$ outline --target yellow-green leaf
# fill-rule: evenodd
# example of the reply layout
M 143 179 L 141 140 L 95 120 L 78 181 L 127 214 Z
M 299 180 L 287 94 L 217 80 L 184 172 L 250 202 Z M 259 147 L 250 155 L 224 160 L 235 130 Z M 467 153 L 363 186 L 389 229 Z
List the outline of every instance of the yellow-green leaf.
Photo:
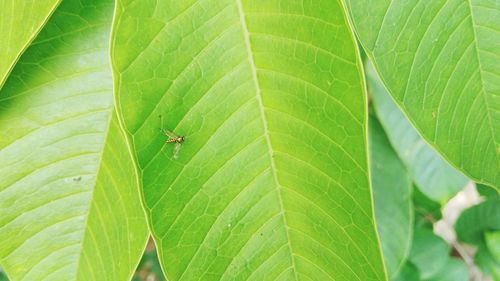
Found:
M 145 217 L 142 209 L 135 170 L 125 137 L 117 122 L 113 109 L 113 82 L 109 58 L 109 37 L 113 11 L 113 1 L 81 0 L 67 0 L 59 7 L 37 38 L 20 59 L 0 94 L 0 262 L 11 280 L 129 280 L 141 256 L 148 234 Z
M 119 0 L 115 24 L 112 59 L 116 75 L 117 103 L 134 150 L 140 170 L 145 204 L 162 265 L 169 280 L 213 279 L 218 280 L 384 280 L 385 276 L 374 224 L 368 174 L 366 143 L 366 103 L 358 54 L 340 2 L 327 0 L 309 1 L 250 0 L 142 1 Z M 167 137 L 160 131 L 160 127 L 185 137 L 177 159 L 173 154 L 174 143 L 165 143 Z
M 33 40 L 52 14 L 59 4 L 61 0 L 0 0 L 0 90 L 10 72 L 21 55 Z

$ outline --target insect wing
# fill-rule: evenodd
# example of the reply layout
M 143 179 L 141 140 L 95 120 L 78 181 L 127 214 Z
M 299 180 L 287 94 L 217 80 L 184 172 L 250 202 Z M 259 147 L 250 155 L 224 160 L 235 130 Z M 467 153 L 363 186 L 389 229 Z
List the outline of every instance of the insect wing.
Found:
M 168 130 L 162 129 L 164 130 L 162 130 L 164 134 L 171 138 L 178 138 L 178 136 L 174 133 Z
M 181 143 L 175 143 L 175 145 L 173 151 L 173 155 L 174 159 L 177 159 L 178 157 L 181 146 Z

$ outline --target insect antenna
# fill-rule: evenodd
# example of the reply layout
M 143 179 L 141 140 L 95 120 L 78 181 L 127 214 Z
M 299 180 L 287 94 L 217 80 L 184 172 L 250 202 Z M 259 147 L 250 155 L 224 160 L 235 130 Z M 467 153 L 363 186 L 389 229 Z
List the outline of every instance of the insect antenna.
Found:
M 163 117 L 161 114 L 157 116 L 160 118 L 160 129 L 159 127 L 160 131 L 164 132 L 163 125 Z
M 160 129 L 159 127 L 160 132 L 164 133 L 165 135 L 165 129 L 163 129 L 163 117 L 160 113 L 160 115 L 158 115 L 158 117 L 160 120 Z M 167 156 L 168 156 L 165 152 L 165 147 L 167 146 L 166 143 L 163 143 L 159 153 L 161 153 Z

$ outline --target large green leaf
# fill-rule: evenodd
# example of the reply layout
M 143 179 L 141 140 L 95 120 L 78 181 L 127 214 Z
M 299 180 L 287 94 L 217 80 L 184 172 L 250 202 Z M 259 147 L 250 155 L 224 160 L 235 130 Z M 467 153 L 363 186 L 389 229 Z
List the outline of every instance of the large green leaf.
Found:
M 366 155 L 366 104 L 358 54 L 341 5 L 337 1 L 263 0 L 138 1 L 122 0 L 118 2 L 112 57 L 117 77 L 118 105 L 141 171 L 145 204 L 162 265 L 169 280 L 213 279 L 218 280 L 295 280 L 302 279 L 329 280 L 384 280 L 384 270 L 374 225 Z M 160 131 L 160 114 L 163 118 L 163 127 L 186 137 L 177 160 L 172 154 L 173 146 Z
M 412 0 L 400 1 L 378 0 L 369 1 L 361 0 L 347 0 L 354 26 L 362 44 L 375 65 L 389 91 L 425 138 L 452 163 L 478 182 L 487 183 L 500 189 L 500 0 L 438 0 L 428 1 Z
M 370 166 L 377 226 L 379 232 L 385 263 L 389 277 L 392 278 L 396 275 L 406 260 L 411 246 L 414 214 L 411 194 L 412 184 L 408 174 L 403 164 L 391 146 L 378 120 L 372 114 L 369 119 L 370 152 L 371 166 Z
M 419 134 L 400 110 L 385 89 L 370 62 L 365 67 L 367 75 L 367 79 L 371 95 L 376 113 L 382 125 L 386 131 L 389 139 L 399 156 L 405 164 L 418 188 L 428 197 L 433 200 L 443 204 L 460 190 L 464 188 L 468 181 L 465 176 L 447 163 Z
M 1 40 L 0 47 L 0 90 L 7 77 L 24 50 L 28 47 L 53 12 L 59 4 L 61 0 L 27 0 L 23 1 L 9 0 L 0 0 L 0 36 Z
M 12 280 L 129 280 L 139 260 L 148 235 L 145 217 L 142 208 L 132 158 L 128 150 L 125 137 L 118 125 L 116 116 L 113 112 L 113 82 L 109 58 L 109 37 L 114 1 L 68 0 L 61 5 L 31 46 L 24 54 L 10 76 L 0 94 L 0 257 L 0 262 Z

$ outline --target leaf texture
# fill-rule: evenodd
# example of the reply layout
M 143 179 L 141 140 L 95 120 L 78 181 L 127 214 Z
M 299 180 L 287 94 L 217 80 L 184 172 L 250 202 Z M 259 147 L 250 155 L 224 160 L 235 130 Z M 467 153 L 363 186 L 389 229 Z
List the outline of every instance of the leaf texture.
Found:
M 133 146 L 141 173 L 145 204 L 162 265 L 168 280 L 385 280 L 384 271 L 374 225 L 367 167 L 365 100 L 357 52 L 340 3 L 335 1 L 242 1 L 238 0 L 160 1 L 124 1 L 118 1 L 112 58 L 117 78 L 117 105 Z M 160 127 L 186 137 L 177 160 L 172 156 L 172 144 L 166 143 Z
M 0 45 L 0 90 L 10 72 L 21 55 L 33 40 L 51 15 L 59 4 L 61 0 L 32 0 L 26 1 L 0 0 L 0 37 L 2 41 Z
M 0 262 L 12 280 L 129 280 L 141 256 L 148 234 L 145 217 L 142 208 L 132 158 L 128 150 L 125 137 L 118 125 L 116 116 L 113 112 L 113 82 L 109 58 L 109 36 L 113 11 L 113 1 L 71 0 L 63 3 L 15 67 L 0 95 L 0 249 Z
M 430 143 L 450 162 L 476 181 L 500 188 L 500 2 L 496 0 L 448 0 L 426 1 L 417 0 L 399 1 L 378 0 L 374 1 L 348 0 L 351 15 L 357 34 L 391 94 L 426 140 Z

